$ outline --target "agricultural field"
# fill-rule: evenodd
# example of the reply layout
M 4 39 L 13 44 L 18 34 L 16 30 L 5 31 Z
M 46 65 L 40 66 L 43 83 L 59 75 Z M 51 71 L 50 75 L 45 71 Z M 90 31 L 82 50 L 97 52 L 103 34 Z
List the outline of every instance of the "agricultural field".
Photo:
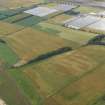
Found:
M 0 99 L 1 97 L 0 101 L 1 99 L 4 100 L 5 103 L 11 105 L 15 105 L 13 104 L 18 105 L 31 105 L 29 101 L 30 100 L 27 100 L 26 96 L 25 98 L 23 94 L 24 93 L 22 93 L 14 80 L 15 79 L 12 79 L 10 75 L 8 73 L 4 68 L 3 66 L 2 68 L 2 64 L 3 64 L 1 60 L 0 63 L 1 61 L 0 72 Z
M 103 10 L 99 8 L 89 7 L 83 6 L 81 7 L 80 5 L 80 7 L 75 10 L 77 11 L 81 11 L 81 13 L 89 13 L 96 12 L 94 13 L 100 12 Z
M 57 37 L 59 36 L 54 37 L 56 36 L 50 36 L 50 35 L 43 32 L 43 33 L 40 31 L 34 30 L 30 28 L 27 28 L 23 30 L 10 35 L 6 37 L 6 41 L 9 45 L 12 48 L 22 61 L 26 62 L 32 59 L 37 57 L 38 56 L 45 54 L 54 50 L 56 50 L 60 48 L 66 47 L 70 47 L 69 42 L 70 41 L 65 41 L 64 39 Z M 23 42 L 24 39 L 24 44 Z
M 6 62 L 6 65 L 9 66 L 16 63 L 18 59 L 18 57 L 16 55 L 7 44 L 3 43 L 0 43 L 0 50 L 1 48 L 0 53 L 0 58 L 2 62 Z
M 62 38 L 67 39 L 65 40 L 70 40 L 79 44 L 84 44 L 85 43 L 90 39 L 95 36 L 97 35 L 92 33 L 80 31 L 79 30 L 75 30 L 63 27 L 59 25 L 51 24 L 48 22 L 42 22 L 38 24 L 39 26 L 46 30 L 48 28 L 49 29 L 53 29 L 59 31 L 60 31 L 57 35 L 61 37 Z M 34 27 L 34 26 L 35 25 L 31 26 Z
M 89 47 L 81 48 L 79 49 L 70 53 L 70 52 L 64 54 L 50 59 L 37 64 L 34 64 L 34 63 L 18 69 L 12 70 L 9 71 L 14 78 L 16 78 L 17 81 L 20 86 L 25 91 L 26 91 L 24 86 L 18 81 L 21 80 L 25 81 L 25 79 L 21 79 L 20 74 L 25 75 L 30 80 L 34 87 L 38 92 L 40 96 L 41 97 L 43 98 L 38 101 L 42 101 L 44 98 L 44 97 L 46 98 L 45 105 L 50 105 L 47 103 L 51 103 L 53 101 L 49 102 L 52 98 L 53 99 L 59 103 L 54 105 L 56 105 L 60 104 L 61 105 L 70 105 L 72 98 L 74 98 L 76 103 L 76 98 L 75 100 L 76 95 L 79 95 L 78 89 L 80 83 L 83 83 L 81 82 L 77 84 L 79 85 L 74 87 L 78 87 L 76 88 L 72 87 L 74 88 L 69 89 L 66 90 L 66 88 L 69 88 L 69 85 L 72 86 L 72 84 L 75 84 L 75 82 L 80 80 L 84 81 L 86 77 L 90 74 L 94 74 L 95 70 L 99 65 L 104 64 L 103 62 L 105 59 L 104 55 L 105 49 L 104 47 L 96 46 L 87 46 Z M 100 75 L 101 71 L 99 70 L 96 77 L 95 77 L 93 81 Z M 90 91 L 92 98 L 97 98 L 94 96 L 94 92 L 92 95 L 91 91 Z M 80 85 L 81 87 L 80 89 L 82 89 L 82 87 L 84 85 Z M 83 102 L 85 103 L 89 100 L 85 101 L 85 99 Z M 101 51 L 101 53 L 96 53 L 96 52 Z M 82 98 L 80 96 L 81 102 L 82 100 Z M 91 50 L 89 53 L 88 50 Z M 105 74 L 102 71 L 103 75 Z M 80 92 L 80 94 L 82 94 L 81 92 L 82 90 Z M 31 95 L 29 98 L 31 99 Z M 86 94 L 85 91 L 84 94 Z M 78 60 L 76 59 L 79 58 Z M 88 83 L 90 82 L 85 82 Z M 86 85 L 85 86 L 88 88 Z M 73 89 L 74 89 L 74 91 L 72 90 Z M 70 91 L 71 93 L 68 92 Z M 79 101 L 77 98 L 78 101 L 79 103 Z M 79 105 L 81 104 L 76 104 Z M 94 54 L 95 52 L 96 54 Z M 19 71 L 20 69 L 20 73 Z M 100 81 L 102 81 L 101 79 Z M 72 93 L 73 91 L 74 93 Z M 76 97 L 78 98 L 80 97 Z M 104 79 L 104 76 L 103 77 Z M 94 87 L 93 88 L 94 90 Z M 28 93 L 27 94 L 28 96 Z
M 105 25 L 105 21 L 104 8 L 83 4 L 67 2 L 60 1 L 50 2 L 47 0 L 0 0 L 0 105 L 105 105 L 105 33 L 104 29 Z M 76 27 L 75 24 L 83 27 L 80 29 L 73 28 L 73 25 Z M 93 20 L 87 21 L 87 18 L 83 20 L 84 17 L 90 17 L 88 18 Z M 72 27 L 66 26 L 66 23 Z M 74 20 L 76 23 L 71 24 Z M 81 19 L 78 21 L 79 17 Z M 100 13 L 104 13 L 100 15 Z M 91 0 L 88 1 L 91 2 Z
M 18 21 L 14 24 L 19 25 L 26 27 L 30 27 L 37 24 L 43 20 L 43 18 L 35 16 L 31 16 L 33 17 L 26 18 L 22 20 Z
M 55 24 L 62 25 L 64 21 L 68 19 L 72 18 L 74 17 L 66 14 L 62 14 L 60 15 L 59 15 L 55 17 L 48 20 L 47 21 L 48 23 Z
M 65 105 L 64 104 L 68 105 L 72 105 L 76 104 L 77 105 L 92 104 L 95 100 L 96 99 L 102 94 L 103 94 L 105 86 L 102 81 L 104 80 L 105 72 L 104 74 L 105 70 L 104 72 L 104 67 L 103 65 L 100 69 L 98 68 L 93 72 L 89 75 L 89 74 L 84 77 L 83 77 L 79 80 L 75 82 L 71 85 L 70 85 L 67 87 L 62 91 L 53 97 L 53 98 L 58 101 L 56 102 L 60 102 L 61 105 Z M 97 84 L 98 82 L 98 86 Z M 95 81 L 97 82 L 94 82 Z M 77 88 L 78 87 L 80 88 Z
M 37 4 L 44 1 L 41 0 L 22 0 L 21 2 L 18 0 L 12 0 L 14 1 L 8 0 L 0 0 L 0 6 L 3 8 L 15 8 L 19 7 L 32 5 L 34 3 L 35 4 Z
M 6 36 L 13 33 L 18 31 L 24 28 L 25 27 L 20 26 L 16 26 L 12 24 L 7 23 L 0 21 L 0 36 Z
M 31 15 L 25 13 L 23 14 L 18 14 L 14 16 L 7 18 L 3 21 L 6 21 L 4 22 L 15 23 L 26 18 L 31 17 Z

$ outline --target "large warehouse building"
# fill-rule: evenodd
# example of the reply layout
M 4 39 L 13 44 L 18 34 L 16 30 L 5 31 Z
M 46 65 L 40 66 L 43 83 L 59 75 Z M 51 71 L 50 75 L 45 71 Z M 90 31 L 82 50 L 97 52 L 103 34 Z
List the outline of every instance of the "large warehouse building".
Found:
M 79 16 L 73 19 L 66 20 L 64 23 L 64 26 L 69 28 L 76 29 L 84 29 L 82 28 L 94 30 L 105 31 L 105 18 L 104 18 L 97 16 L 90 15 L 86 15 L 84 16 Z

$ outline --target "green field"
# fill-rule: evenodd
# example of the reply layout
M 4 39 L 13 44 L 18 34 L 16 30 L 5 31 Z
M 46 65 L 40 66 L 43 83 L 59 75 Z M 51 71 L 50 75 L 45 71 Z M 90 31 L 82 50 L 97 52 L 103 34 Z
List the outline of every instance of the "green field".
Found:
M 8 45 L 1 43 L 0 44 L 0 58 L 4 63 L 5 61 L 7 65 L 11 65 L 15 63 L 17 63 L 15 62 L 19 59 L 18 58 L 16 55 L 12 50 L 12 49 L 9 48 Z
M 21 14 L 20 14 L 6 18 L 4 21 L 7 22 L 11 23 L 15 23 L 26 18 L 31 16 L 31 15 L 23 13 Z
M 69 41 L 63 40 L 65 39 L 60 38 L 57 36 L 53 36 L 43 32 L 42 31 L 34 30 L 30 28 L 27 28 L 23 30 L 15 33 L 6 37 L 6 39 L 5 39 L 7 43 L 14 51 L 19 57 L 21 61 L 19 61 L 23 63 L 23 64 L 31 60 L 32 59 L 36 58 L 41 55 L 45 54 L 54 50 L 54 51 L 60 48 L 67 47 L 71 47 L 73 46 L 69 45 Z M 24 39 L 24 44 L 23 42 Z M 34 43 L 34 47 L 33 45 Z
M 103 9 L 91 7 L 80 6 L 80 7 L 76 9 L 76 11 L 80 11 L 82 13 L 95 13 L 100 12 L 105 10 Z
M 32 16 L 32 17 L 27 18 L 17 22 L 15 24 L 21 25 L 27 27 L 29 27 L 33 25 L 37 24 L 43 20 L 44 19 L 36 16 Z
M 38 24 L 41 28 L 46 30 L 47 28 L 54 29 L 57 31 L 58 31 L 60 32 L 56 35 L 60 36 L 60 37 L 65 39 L 68 40 L 75 42 L 79 44 L 82 44 L 86 42 L 93 37 L 97 35 L 96 34 L 85 32 L 77 30 L 75 30 L 63 27 L 59 25 L 52 24 L 45 22 L 40 23 Z
M 27 100 L 27 97 L 23 95 L 23 93 L 18 86 L 14 80 L 9 74 L 6 70 L 1 67 L 0 68 L 0 98 L 1 98 L 7 103 L 5 104 L 12 105 L 31 105 L 29 100 Z

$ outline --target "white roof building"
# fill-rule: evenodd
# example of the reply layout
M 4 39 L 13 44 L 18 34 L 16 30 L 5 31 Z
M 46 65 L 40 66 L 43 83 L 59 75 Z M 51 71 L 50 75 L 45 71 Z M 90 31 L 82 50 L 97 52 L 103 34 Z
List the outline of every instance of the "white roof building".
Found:
M 56 12 L 59 10 L 55 9 L 46 7 L 37 7 L 29 10 L 27 10 L 23 12 L 28 13 L 35 16 L 43 17 Z
M 69 21 L 66 21 L 65 26 L 70 28 L 79 29 L 87 26 L 96 22 L 100 20 L 100 18 L 94 16 L 88 15 L 87 16 L 83 16 L 75 18 L 74 17 L 74 21 L 73 19 Z

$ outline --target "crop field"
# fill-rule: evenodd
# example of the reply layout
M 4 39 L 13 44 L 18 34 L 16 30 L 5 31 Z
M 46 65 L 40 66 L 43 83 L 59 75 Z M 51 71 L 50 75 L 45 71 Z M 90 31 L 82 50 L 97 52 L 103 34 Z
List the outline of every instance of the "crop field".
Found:
M 67 39 L 65 40 L 70 40 L 79 44 L 82 44 L 86 42 L 93 37 L 97 35 L 96 34 L 85 32 L 77 30 L 75 30 L 63 27 L 59 25 L 51 24 L 47 22 L 42 22 L 38 24 L 40 26 L 46 28 L 44 29 L 49 28 L 54 29 L 60 31 L 60 33 L 56 34 L 62 38 Z
M 1 21 L 0 22 L 0 36 L 6 36 L 13 33 L 18 31 L 22 29 L 24 27 L 20 26 L 11 24 Z
M 52 8 L 56 6 L 56 3 L 49 3 L 45 5 L 47 6 L 45 7 L 49 7 Z M 44 5 L 43 4 L 43 6 L 44 6 Z
M 102 95 L 100 94 L 104 94 L 102 93 L 105 92 L 105 84 L 103 84 L 103 81 L 105 76 L 105 72 L 104 68 L 105 66 L 102 66 L 100 69 L 98 68 L 93 72 L 92 73 L 85 76 L 75 82 L 71 85 L 70 85 L 61 92 L 53 97 L 56 101 L 60 103 L 60 105 L 75 105 L 73 104 L 80 105 L 88 104 L 92 105 L 93 101 L 94 103 L 98 97 Z
M 70 46 L 68 41 L 66 41 L 63 39 L 56 36 L 57 37 L 53 36 L 50 36 L 50 35 L 43 32 L 43 35 L 41 31 L 33 30 L 31 28 L 27 28 L 23 30 L 13 34 L 9 36 L 7 36 L 7 42 L 9 45 L 15 52 L 19 57 L 21 59 L 26 61 L 27 63 L 27 60 L 31 60 L 33 57 L 36 58 L 38 56 L 54 50 L 68 46 Z M 24 43 L 23 41 L 24 39 Z M 40 41 L 40 45 L 39 43 Z M 34 47 L 33 45 L 34 43 Z
M 54 24 L 61 24 L 61 26 L 63 22 L 68 19 L 72 18 L 73 16 L 68 15 L 64 14 L 60 15 L 59 15 L 55 17 L 48 20 L 49 23 Z
M 5 61 L 6 65 L 11 65 L 17 62 L 18 58 L 14 52 L 13 53 L 12 49 L 8 48 L 10 47 L 4 43 L 0 43 L 0 50 L 1 48 L 0 53 L 0 58 L 4 63 Z
M 94 101 L 91 101 L 94 102 L 97 97 L 95 97 L 98 93 L 99 97 L 104 91 L 103 89 L 105 86 L 102 81 L 102 80 L 104 77 L 104 68 L 101 72 L 100 70 L 102 69 L 95 70 L 96 67 L 102 63 L 105 59 L 104 55 L 105 49 L 104 47 L 96 46 L 87 46 L 87 47 L 79 49 L 70 53 L 70 52 L 64 54 L 39 63 L 37 64 L 28 65 L 28 66 L 17 69 L 11 70 L 9 71 L 11 75 L 15 78 L 20 87 L 22 87 L 23 91 L 25 91 L 27 95 L 28 95 L 32 102 L 38 102 L 36 103 L 42 102 L 43 99 L 46 99 L 46 101 L 43 101 L 47 104 L 44 105 L 49 105 L 48 103 L 51 103 L 50 100 L 54 99 L 57 104 L 54 105 L 56 105 L 60 104 L 61 105 L 74 105 L 76 102 L 77 104 L 78 105 L 83 105 L 89 101 L 90 103 L 89 105 L 92 105 L 90 99 Z M 38 90 L 37 91 L 39 95 L 37 95 L 43 98 L 41 99 L 40 97 L 39 101 L 31 98 L 32 96 L 30 96 L 29 95 L 25 89 L 24 85 L 19 82 L 19 80 L 23 81 L 27 81 L 24 78 L 22 79 L 21 75 L 25 75 L 29 80 L 33 87 L 34 87 L 32 91 Z M 94 88 L 97 87 L 97 83 L 89 82 L 90 80 L 95 81 L 95 79 L 98 83 L 101 82 L 102 87 L 98 88 Z M 89 95 L 87 93 L 87 88 L 89 92 Z M 87 96 L 92 96 L 88 99 L 90 100 L 86 99 L 89 97 Z M 99 51 L 102 53 L 95 53 Z M 35 98 L 35 94 L 34 93 L 33 97 Z M 101 74 L 103 74 L 101 78 L 100 79 Z M 84 97 L 84 101 L 82 100 Z M 90 51 L 90 52 L 87 51 L 91 50 Z M 90 89 L 91 87 L 92 89 L 92 90 Z M 70 104 L 72 103 L 73 101 L 73 104 Z M 54 103 L 50 104 L 53 105 L 53 104 Z M 93 79 L 92 77 L 93 75 Z M 98 79 L 99 77 L 99 81 Z
M 4 20 L 6 22 L 13 23 L 17 22 L 26 18 L 31 17 L 31 15 L 24 13 L 20 14 L 19 14 L 8 18 Z
M 76 52 L 71 53 L 67 53 L 61 56 L 56 57 L 46 61 L 47 62 L 40 63 L 34 66 L 34 64 L 31 68 L 29 67 L 28 67 L 24 69 L 24 73 L 30 77 L 28 78 L 31 78 L 34 83 L 35 80 L 36 84 L 40 87 L 40 92 L 44 93 L 45 96 L 46 94 L 46 97 L 50 96 L 55 93 L 60 89 L 61 89 L 67 85 L 71 82 L 75 80 L 80 76 L 88 72 L 98 64 L 98 61 L 97 63 L 95 59 L 93 56 L 93 60 L 91 57 L 88 56 L 92 56 L 94 54 L 93 51 L 91 55 L 87 55 L 89 54 L 85 52 L 86 49 L 88 50 L 89 48 L 83 48 L 83 52 L 81 48 L 80 51 L 79 50 L 77 54 Z M 98 49 L 94 49 L 95 52 Z M 97 58 L 95 54 L 96 59 L 98 59 L 98 56 Z M 102 50 L 105 50 L 105 49 L 102 48 Z M 80 58 L 78 61 L 77 58 Z M 70 71 L 68 70 L 71 69 Z M 42 87 L 44 88 L 41 88 Z
M 8 75 L 10 74 L 6 72 L 8 71 L 5 71 L 1 66 L 0 69 L 0 98 L 1 98 L 6 101 L 4 102 L 7 103 L 10 105 L 15 105 L 13 104 L 18 105 L 31 105 L 29 101 L 28 101 L 26 97 L 24 97 L 23 93 L 22 93 L 15 82 L 13 78 L 10 77 L 12 76 Z
M 27 18 L 19 21 L 14 24 L 16 24 L 26 27 L 31 27 L 32 25 L 36 25 L 37 24 L 43 20 L 43 18 L 35 16 L 33 16 L 28 18 Z
M 104 11 L 103 8 L 87 6 L 75 4 L 59 3 L 60 2 L 49 3 L 45 0 L 11 0 L 0 0 L 0 105 L 3 99 L 6 105 L 105 105 L 105 42 L 104 21 L 104 17 L 97 15 L 99 13 Z M 90 27 L 86 26 L 78 30 L 71 28 L 65 27 L 64 23 L 77 18 L 87 16 L 103 20 L 96 23 L 96 21 L 92 21 L 93 25 Z M 91 19 L 89 17 L 88 21 L 84 19 L 80 19 L 79 25 L 83 23 L 83 24 L 90 23 Z M 70 7 L 75 6 L 72 10 L 67 11 Z M 31 9 L 32 14 L 24 12 L 26 11 L 30 12 Z M 58 11 L 51 14 L 52 13 L 54 9 Z M 97 42 L 97 43 L 88 43 L 92 41 Z M 102 32 L 98 30 L 102 28 Z M 102 45 L 98 43 L 104 43 Z
M 2 6 L 2 8 L 15 8 L 23 6 L 27 6 L 28 4 L 28 6 L 34 4 L 32 3 L 37 4 L 44 1 L 40 0 L 22 0 L 21 2 L 18 0 L 12 0 L 14 1 L 8 0 L 0 0 L 0 6 Z
M 104 12 L 104 9 L 97 8 L 91 7 L 81 6 L 78 8 L 74 10 L 79 11 L 82 13 L 88 13 L 95 12 L 95 13 L 99 12 L 103 10 Z
M 0 10 L 0 14 L 3 15 L 7 16 L 8 17 L 13 16 L 20 13 L 21 12 L 23 8 L 18 8 L 20 9 L 12 9 L 4 10 Z
M 0 20 L 4 19 L 5 18 L 7 17 L 4 15 L 0 15 Z

